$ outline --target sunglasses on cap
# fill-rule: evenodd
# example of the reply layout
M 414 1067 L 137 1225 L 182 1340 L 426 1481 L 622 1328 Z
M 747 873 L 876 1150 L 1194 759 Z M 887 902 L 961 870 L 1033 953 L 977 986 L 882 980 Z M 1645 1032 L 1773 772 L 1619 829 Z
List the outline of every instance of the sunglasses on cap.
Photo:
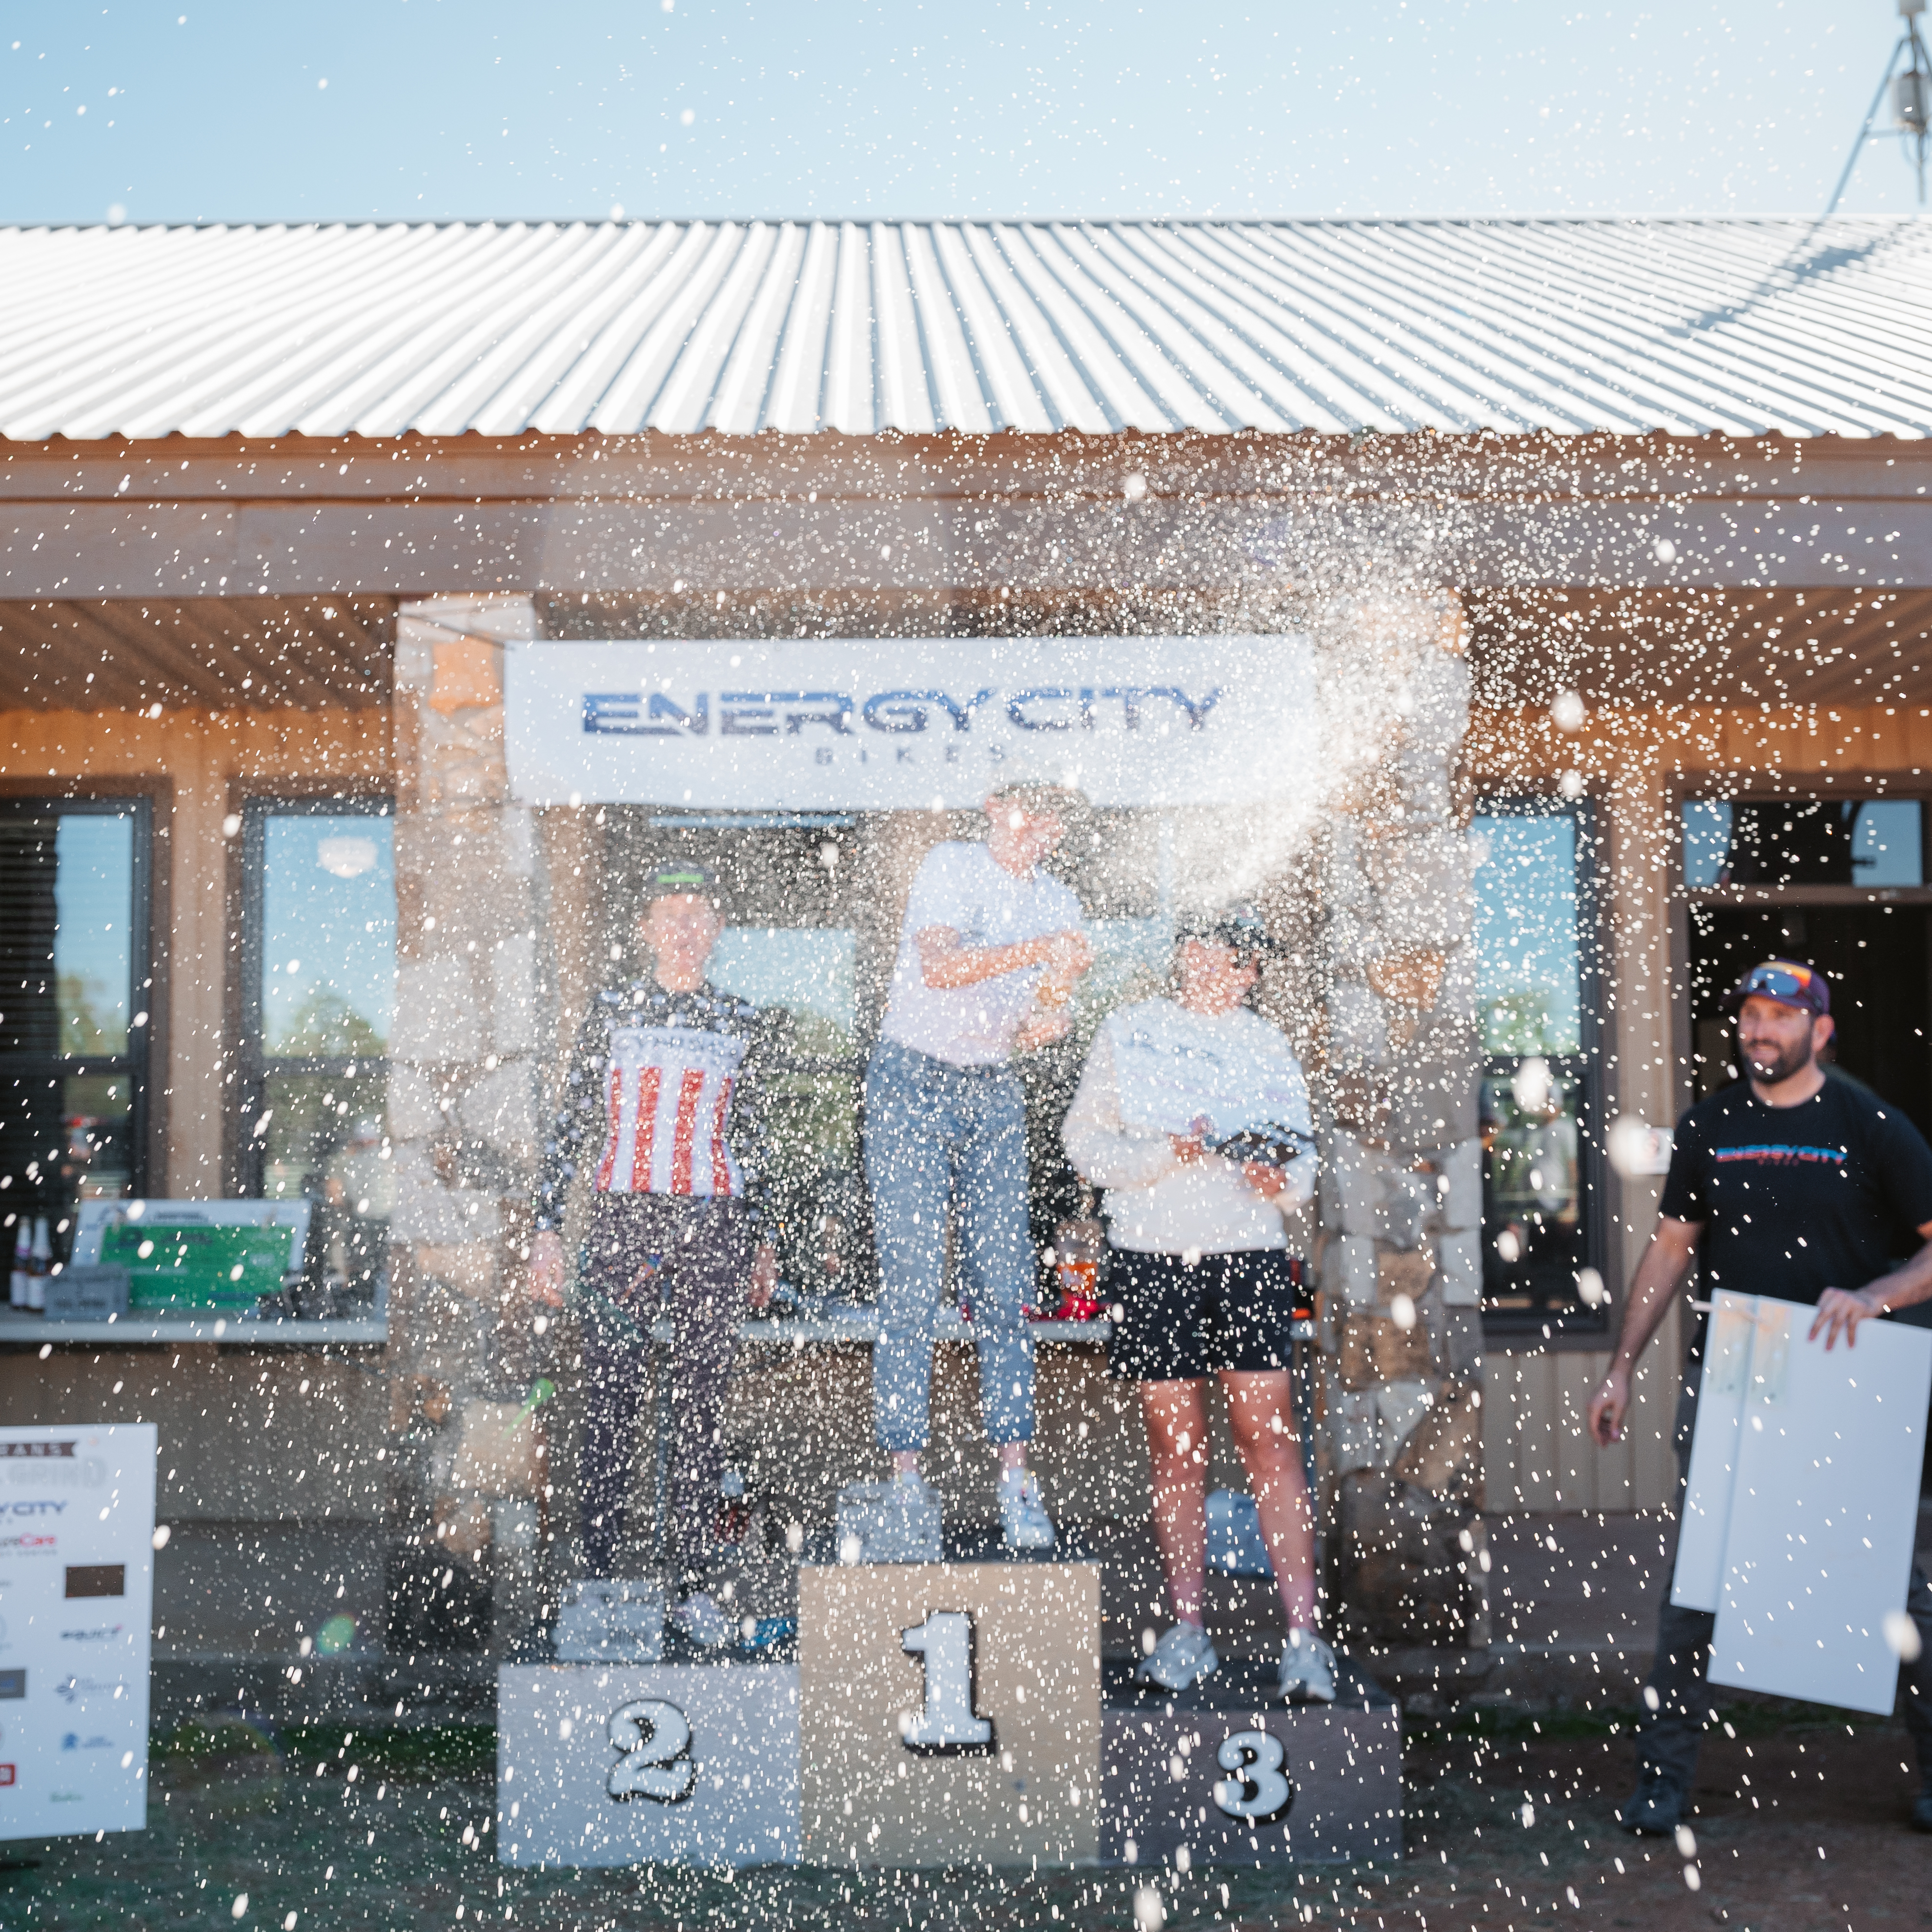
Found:
M 1760 996 L 1822 1014 L 1829 1011 L 1828 990 L 1824 980 L 1814 969 L 1790 962 L 1772 961 L 1754 967 L 1740 980 L 1730 997 L 1731 1003 L 1738 1005 L 1751 997 Z

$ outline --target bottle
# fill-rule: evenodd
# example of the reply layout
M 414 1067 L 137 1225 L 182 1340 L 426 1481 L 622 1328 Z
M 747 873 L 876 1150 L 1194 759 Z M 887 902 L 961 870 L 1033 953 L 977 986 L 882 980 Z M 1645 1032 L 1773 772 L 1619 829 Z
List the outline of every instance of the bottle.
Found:
M 1106 1246 L 1105 1228 L 1096 1214 L 1091 1193 L 1083 1194 L 1081 1215 L 1059 1224 L 1055 1231 L 1054 1263 L 1060 1300 L 1053 1319 L 1081 1322 L 1094 1319 L 1101 1310 L 1099 1294 L 1100 1265 Z
M 16 1233 L 10 1282 L 10 1306 L 17 1310 L 25 1310 L 28 1298 L 28 1277 L 32 1249 L 31 1228 L 27 1218 L 22 1216 L 16 1221 Z
M 28 1312 L 45 1313 L 46 1283 L 52 1268 L 53 1257 L 48 1220 L 44 1216 L 35 1219 L 28 1280 Z

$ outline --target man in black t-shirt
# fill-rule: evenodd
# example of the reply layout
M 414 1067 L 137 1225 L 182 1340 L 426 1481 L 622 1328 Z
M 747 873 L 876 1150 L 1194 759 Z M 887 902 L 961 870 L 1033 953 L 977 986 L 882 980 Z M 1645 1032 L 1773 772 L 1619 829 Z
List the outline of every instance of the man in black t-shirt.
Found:
M 1834 1032 L 1827 983 L 1811 967 L 1778 958 L 1751 969 L 1729 998 L 1738 1015 L 1738 1043 L 1746 1076 L 1700 1102 L 1680 1121 L 1655 1231 L 1632 1280 L 1617 1354 L 1588 1407 L 1588 1429 L 1604 1447 L 1622 1439 L 1633 1370 L 1694 1258 L 1706 1293 L 1724 1288 L 1818 1306 L 1809 1336 L 1853 1346 L 1860 1322 L 1932 1298 L 1932 1148 L 1903 1114 L 1843 1076 L 1828 1076 L 1816 1060 Z M 1632 1832 L 1670 1833 L 1687 1811 L 1702 1732 L 1713 1719 L 1706 1674 L 1714 1615 L 1673 1606 L 1666 1589 L 1638 1735 L 1639 1787 L 1618 1817 Z M 1906 1607 L 1920 1634 L 1921 1656 L 1905 1667 L 1905 1718 L 1916 1746 L 1923 1785 L 1912 1814 L 1916 1828 L 1932 1832 L 1932 1590 L 1915 1568 Z M 1690 1353 L 1675 1432 L 1682 1487 L 1694 1424 L 1703 1334 L 1701 1325 Z M 1910 1262 L 1894 1268 L 1893 1257 L 1922 1242 Z

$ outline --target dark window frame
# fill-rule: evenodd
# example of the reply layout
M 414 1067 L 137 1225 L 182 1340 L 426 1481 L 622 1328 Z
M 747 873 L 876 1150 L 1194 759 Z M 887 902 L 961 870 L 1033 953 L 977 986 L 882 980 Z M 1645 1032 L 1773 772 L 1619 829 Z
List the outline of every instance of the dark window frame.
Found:
M 1578 1048 L 1573 1054 L 1545 1055 L 1555 1081 L 1575 1083 L 1579 1092 L 1579 1190 L 1584 1264 L 1594 1269 L 1604 1282 L 1606 1298 L 1596 1309 L 1493 1310 L 1485 1303 L 1481 1312 L 1486 1344 L 1505 1352 L 1534 1352 L 1574 1349 L 1601 1351 L 1619 1312 L 1621 1294 L 1612 1273 L 1608 1163 L 1604 1150 L 1607 1100 L 1603 1054 L 1602 994 L 1607 976 L 1602 956 L 1604 921 L 1604 830 L 1596 802 L 1586 796 L 1574 800 L 1542 794 L 1506 794 L 1480 797 L 1473 808 L 1474 817 L 1572 819 L 1577 857 Z M 1528 1054 L 1484 1053 L 1480 1059 L 1481 1078 L 1509 1078 Z M 1485 1156 L 1483 1240 L 1486 1258 L 1490 1221 L 1488 1162 Z
M 134 822 L 131 843 L 129 971 L 130 1016 L 145 1010 L 146 1022 L 130 1028 L 129 1051 L 124 1055 L 0 1054 L 0 1076 L 57 1078 L 126 1076 L 129 1084 L 128 1168 L 130 1196 L 144 1198 L 161 1160 L 154 1143 L 153 1076 L 157 1034 L 163 1029 L 162 998 L 155 964 L 155 801 L 147 791 L 70 793 L 8 790 L 0 794 L 0 812 L 10 817 L 130 816 Z M 65 1252 L 64 1240 L 57 1243 L 57 1252 Z
M 372 817 L 396 820 L 394 796 L 379 791 L 335 792 L 251 793 L 240 801 L 238 935 L 238 978 L 234 1003 L 238 1096 L 229 1115 L 232 1123 L 231 1184 L 236 1198 L 262 1198 L 267 1149 L 265 1138 L 250 1131 L 261 1112 L 268 1082 L 276 1076 L 309 1075 L 345 1077 L 352 1056 L 272 1056 L 262 1052 L 262 976 L 265 946 L 266 823 L 272 817 Z M 379 1058 L 352 1057 L 358 1072 L 388 1076 L 393 1056 L 386 1052 Z

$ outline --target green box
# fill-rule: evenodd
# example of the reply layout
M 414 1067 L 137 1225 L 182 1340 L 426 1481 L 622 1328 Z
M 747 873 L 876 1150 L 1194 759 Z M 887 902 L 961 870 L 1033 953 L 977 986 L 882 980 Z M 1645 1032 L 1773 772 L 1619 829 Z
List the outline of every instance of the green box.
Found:
M 169 1308 L 244 1309 L 281 1288 L 285 1276 L 301 1262 L 299 1253 L 292 1254 L 292 1222 L 278 1225 L 122 1220 L 102 1229 L 99 1262 L 128 1270 L 131 1309 Z

